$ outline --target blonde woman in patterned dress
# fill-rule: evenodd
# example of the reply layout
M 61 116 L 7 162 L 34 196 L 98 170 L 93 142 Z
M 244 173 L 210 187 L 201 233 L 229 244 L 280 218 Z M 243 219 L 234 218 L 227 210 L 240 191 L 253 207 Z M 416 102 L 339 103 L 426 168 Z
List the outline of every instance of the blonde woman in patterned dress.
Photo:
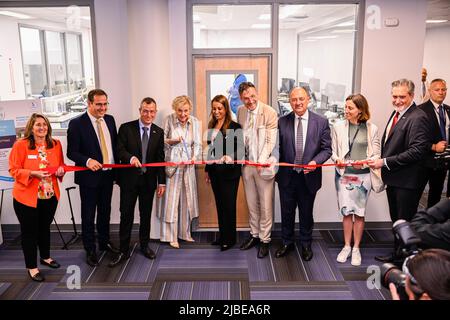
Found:
M 361 165 L 356 162 L 380 158 L 381 150 L 380 140 L 377 127 L 369 121 L 370 115 L 368 102 L 364 96 L 360 94 L 347 96 L 345 108 L 345 120 L 334 124 L 332 128 L 332 154 L 331 159 L 337 164 L 335 181 L 338 200 L 339 211 L 343 217 L 344 247 L 337 256 L 337 261 L 341 263 L 345 262 L 351 254 L 351 264 L 358 267 L 361 263 L 360 244 L 364 228 L 366 204 L 371 190 L 378 192 L 382 191 L 384 187 L 381 178 L 381 170 L 369 168 L 367 164 Z M 339 166 L 350 162 L 353 166 Z M 353 248 L 350 246 L 353 234 Z
M 39 249 L 40 263 L 51 268 L 59 268 L 60 264 L 50 257 L 50 225 L 54 217 L 60 195 L 57 177 L 61 180 L 64 174 L 64 160 L 60 141 L 53 139 L 51 135 L 52 131 L 49 121 L 45 116 L 34 113 L 30 118 L 26 126 L 24 138 L 15 142 L 9 157 L 9 172 L 14 179 L 13 196 L 13 206 L 21 227 L 22 248 L 29 277 L 34 281 L 42 282 L 46 280 L 37 267 L 37 249 Z M 53 175 L 48 172 L 47 167 L 58 167 L 57 171 Z
M 191 221 L 199 216 L 197 187 L 195 171 L 195 165 L 179 165 L 174 167 L 166 167 L 166 192 L 163 198 L 158 199 L 157 206 L 157 215 L 161 221 L 160 240 L 163 242 L 169 242 L 172 247 L 179 248 L 179 244 L 178 239 L 191 242 L 195 241 L 191 238 Z M 191 100 L 188 96 L 183 95 L 175 98 L 172 103 L 172 107 L 175 112 L 166 117 L 164 122 L 165 152 L 166 161 L 173 162 L 196 160 L 200 160 L 202 152 L 200 123 L 198 119 L 190 115 L 193 107 Z

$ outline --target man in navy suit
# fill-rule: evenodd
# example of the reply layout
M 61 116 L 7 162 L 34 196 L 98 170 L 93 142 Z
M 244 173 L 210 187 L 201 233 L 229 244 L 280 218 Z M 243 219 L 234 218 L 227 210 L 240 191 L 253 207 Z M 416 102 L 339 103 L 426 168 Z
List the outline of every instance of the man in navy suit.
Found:
M 425 167 L 426 180 L 423 185 L 422 192 L 427 182 L 429 183 L 429 188 L 427 208 L 432 207 L 440 201 L 444 183 L 447 172 L 447 167 L 445 163 L 435 159 L 436 153 L 441 153 L 445 151 L 448 145 L 448 134 L 450 107 L 443 103 L 446 97 L 447 90 L 446 83 L 443 79 L 434 79 L 429 86 L 430 99 L 426 102 L 417 106 L 425 112 L 428 118 L 428 122 L 430 127 L 430 136 L 432 144 L 431 149 L 424 161 Z M 447 193 L 450 191 L 447 188 Z
M 70 121 L 67 133 L 67 157 L 75 162 L 75 166 L 86 166 L 90 170 L 75 172 L 75 182 L 79 185 L 81 204 L 82 234 L 83 244 L 87 254 L 87 263 L 91 266 L 98 266 L 95 238 L 95 214 L 97 210 L 97 228 L 99 247 L 101 251 L 119 252 L 111 245 L 109 237 L 109 229 L 114 176 L 114 170 L 102 168 L 104 164 L 115 164 L 117 132 L 114 118 L 106 113 L 109 105 L 107 93 L 100 89 L 93 89 L 88 94 L 88 109 L 86 113 Z
M 392 223 L 401 218 L 409 222 L 417 211 L 422 191 L 421 187 L 425 179 L 424 169 L 422 161 L 431 148 L 431 143 L 429 131 L 429 122 L 425 113 L 417 107 L 413 100 L 415 87 L 413 81 L 406 79 L 400 79 L 393 82 L 391 94 L 394 110 L 389 119 L 381 141 L 382 147 L 381 159 L 368 161 L 369 167 L 382 169 L 382 179 L 386 186 L 386 191 Z M 394 239 L 394 252 L 386 256 L 375 256 L 376 260 L 382 262 L 392 262 L 398 258 L 399 243 Z
M 309 96 L 305 89 L 298 87 L 291 91 L 289 100 L 293 111 L 279 119 L 278 125 L 279 135 L 279 150 L 280 162 L 311 165 L 322 164 L 329 159 L 332 153 L 331 144 L 330 128 L 327 119 L 308 110 Z M 276 177 L 279 186 L 282 225 L 282 236 L 283 244 L 276 252 L 276 258 L 282 257 L 295 248 L 294 239 L 295 213 L 298 206 L 299 211 L 301 254 L 303 260 L 308 261 L 312 259 L 313 255 L 311 247 L 313 224 L 313 207 L 316 194 L 321 187 L 322 181 L 322 175 L 321 168 L 302 168 L 280 167 Z

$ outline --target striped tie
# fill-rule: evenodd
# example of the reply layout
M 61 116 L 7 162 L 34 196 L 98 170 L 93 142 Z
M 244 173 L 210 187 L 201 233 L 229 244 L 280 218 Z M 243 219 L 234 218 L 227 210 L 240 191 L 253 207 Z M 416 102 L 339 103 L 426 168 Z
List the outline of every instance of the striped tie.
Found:
M 100 118 L 96 120 L 99 138 L 100 140 L 100 144 L 103 161 L 103 164 L 108 164 L 110 163 L 109 158 L 108 151 L 105 138 L 102 127 L 101 122 L 103 119 L 104 118 Z
M 295 159 L 294 163 L 297 164 L 302 164 L 303 158 L 303 130 L 301 117 L 299 117 L 298 120 L 297 130 L 295 148 Z M 294 168 L 294 170 L 298 173 L 302 171 L 302 168 Z

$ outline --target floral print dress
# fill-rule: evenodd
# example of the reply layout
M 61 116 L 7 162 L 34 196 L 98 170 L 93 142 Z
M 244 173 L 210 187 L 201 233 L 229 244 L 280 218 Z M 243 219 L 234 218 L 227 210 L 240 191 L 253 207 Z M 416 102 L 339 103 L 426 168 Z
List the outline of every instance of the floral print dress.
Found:
M 38 199 L 48 199 L 52 198 L 55 194 L 54 190 L 51 175 L 50 177 L 46 177 L 42 179 L 39 183 L 38 190 Z M 39 145 L 41 146 L 37 146 L 38 152 L 39 168 L 40 170 L 44 170 L 48 167 L 49 163 L 48 159 L 47 158 L 47 151 L 45 145 Z

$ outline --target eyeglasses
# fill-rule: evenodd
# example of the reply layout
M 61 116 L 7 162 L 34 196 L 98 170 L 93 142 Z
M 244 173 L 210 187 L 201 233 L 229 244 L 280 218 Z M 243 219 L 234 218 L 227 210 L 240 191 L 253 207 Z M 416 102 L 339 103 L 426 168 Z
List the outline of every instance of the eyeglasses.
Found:
M 102 106 L 106 107 L 109 106 L 109 102 L 105 102 L 107 103 L 95 103 L 93 104 L 97 107 L 104 107 Z

